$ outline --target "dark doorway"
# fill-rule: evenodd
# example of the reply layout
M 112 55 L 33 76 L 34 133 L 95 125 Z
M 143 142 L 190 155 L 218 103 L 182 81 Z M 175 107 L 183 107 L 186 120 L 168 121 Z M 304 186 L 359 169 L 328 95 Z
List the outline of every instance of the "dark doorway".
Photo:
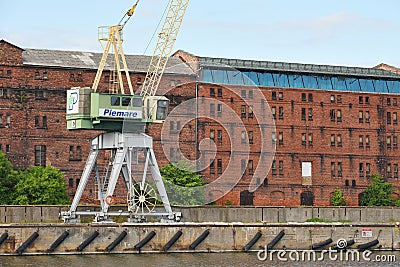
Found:
M 251 206 L 253 205 L 254 193 L 247 190 L 240 192 L 240 205 L 247 206 Z
M 312 192 L 306 191 L 308 192 L 303 192 L 301 195 L 301 205 L 304 206 L 313 206 L 314 202 L 314 194 Z
M 363 198 L 364 200 L 364 192 L 363 192 L 359 194 L 358 197 L 358 206 L 363 206 L 362 203 Z

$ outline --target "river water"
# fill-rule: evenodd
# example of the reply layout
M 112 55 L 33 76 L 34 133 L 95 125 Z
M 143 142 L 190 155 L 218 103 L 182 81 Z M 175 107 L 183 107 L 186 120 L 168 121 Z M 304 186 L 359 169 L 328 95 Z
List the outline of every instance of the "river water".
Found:
M 122 254 L 100 255 L 74 255 L 52 256 L 0 256 L 0 267 L 34 267 L 38 266 L 51 267 L 89 266 L 104 267 L 118 267 L 141 266 L 164 266 L 168 267 L 187 266 L 206 266 L 227 267 L 234 266 L 247 267 L 275 266 L 280 267 L 289 266 L 293 267 L 298 266 L 326 266 L 339 267 L 346 266 L 359 267 L 357 266 L 373 267 L 377 266 L 382 267 L 390 267 L 399 266 L 400 258 L 400 252 L 380 253 L 374 252 L 373 256 L 379 255 L 384 257 L 390 254 L 396 256 L 396 262 L 366 262 L 362 260 L 358 262 L 356 261 L 333 261 L 326 259 L 322 261 L 310 262 L 298 262 L 292 261 L 282 262 L 275 258 L 272 260 L 260 261 L 257 256 L 257 253 L 195 253 L 191 254 L 183 253 L 155 254 Z

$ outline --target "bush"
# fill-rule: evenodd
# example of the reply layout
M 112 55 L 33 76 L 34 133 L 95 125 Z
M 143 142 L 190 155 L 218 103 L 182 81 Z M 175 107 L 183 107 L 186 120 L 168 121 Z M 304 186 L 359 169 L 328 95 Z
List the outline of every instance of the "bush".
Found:
M 347 201 L 343 195 L 343 192 L 341 190 L 337 189 L 333 192 L 333 195 L 330 200 L 331 205 L 334 206 L 345 206 L 347 205 Z

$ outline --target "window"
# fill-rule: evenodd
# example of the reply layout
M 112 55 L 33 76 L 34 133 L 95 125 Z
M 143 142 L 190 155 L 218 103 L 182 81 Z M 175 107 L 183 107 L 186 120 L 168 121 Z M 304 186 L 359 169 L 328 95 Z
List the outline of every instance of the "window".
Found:
M 73 179 L 71 178 L 69 178 L 68 185 L 71 189 L 73 186 Z
M 242 98 L 246 98 L 246 91 L 245 90 L 241 90 L 241 96 Z
M 210 139 L 214 141 L 215 139 L 215 132 L 212 128 L 210 131 Z
M 47 128 L 47 116 L 43 116 L 42 119 L 42 126 L 43 128 Z M 8 115 L 7 120 L 9 117 Z
M 363 104 L 363 96 L 359 96 L 359 104 Z
M 111 96 L 111 106 L 120 106 L 120 97 L 118 96 Z
M 302 133 L 302 146 L 306 146 L 306 133 Z
M 7 70 L 7 76 L 11 76 L 12 75 L 12 71 L 11 70 Z
M 387 105 L 390 106 L 391 104 L 391 98 L 387 98 Z
M 335 135 L 333 134 L 331 134 L 331 147 L 334 147 L 336 145 L 335 142 Z
M 342 122 L 342 114 L 341 110 L 337 110 L 337 122 Z
M 36 90 L 35 93 L 35 98 L 39 100 L 46 100 L 46 92 L 42 90 Z
M 279 175 L 282 176 L 283 176 L 283 162 L 281 159 L 279 162 Z
M 246 138 L 247 140 L 246 135 L 246 131 L 242 131 L 241 134 L 241 142 L 242 144 L 246 144 Z
M 301 95 L 301 99 L 302 101 L 306 101 L 307 100 L 307 96 L 306 93 L 302 93 Z
M 370 148 L 370 136 L 368 135 L 366 135 L 365 140 L 365 144 L 366 148 Z
M 248 174 L 251 175 L 254 173 L 253 164 L 253 160 L 249 160 L 248 163 Z
M 359 163 L 359 177 L 364 177 L 364 164 L 363 163 Z
M 248 134 L 249 140 L 249 144 L 253 144 L 253 131 L 249 131 Z
M 335 110 L 331 109 L 333 110 L 330 110 L 330 118 L 331 122 L 335 122 L 336 114 L 335 115 Z
M 393 105 L 395 106 L 399 105 L 397 103 L 397 98 L 393 98 Z
M 343 135 L 339 134 L 337 136 L 337 145 L 338 147 L 342 147 L 342 136 Z
M 273 160 L 271 168 L 272 172 L 272 175 L 277 175 L 276 162 L 276 160 Z
M 175 132 L 174 127 L 174 121 L 171 120 L 170 123 L 170 133 L 174 133 Z
M 336 163 L 335 162 L 331 162 L 331 176 L 334 177 L 336 176 Z
M 213 117 L 215 116 L 215 104 L 210 104 L 210 116 Z
M 397 179 L 398 179 L 398 164 L 393 164 L 393 170 L 394 178 Z
M 218 142 L 220 142 L 221 144 L 222 140 L 222 130 L 218 130 L 217 133 L 217 138 Z
M 391 165 L 389 162 L 387 165 L 387 178 L 392 178 L 392 174 Z
M 283 137 L 283 132 L 279 132 L 278 140 L 279 144 L 279 145 L 283 145 L 284 144 Z
M 215 172 L 214 160 L 210 160 L 210 174 L 214 174 Z
M 122 106 L 129 106 L 131 102 L 131 98 L 129 97 L 122 97 Z
M 306 109 L 304 108 L 302 108 L 301 117 L 302 120 L 305 121 L 306 121 Z
M 272 100 L 277 100 L 277 96 L 276 92 L 272 92 Z
M 175 80 L 170 80 L 170 85 L 171 87 L 175 87 L 176 84 Z
M 219 116 L 219 118 L 222 114 L 222 104 L 217 104 L 217 116 Z
M 337 103 L 341 103 L 342 101 L 341 95 L 337 95 Z
M 218 97 L 222 97 L 222 88 L 218 88 L 217 91 Z
M 47 72 L 48 71 L 44 71 L 43 74 L 43 79 L 48 79 Z
M 390 149 L 391 147 L 391 138 L 389 135 L 387 138 L 387 148 Z
M 34 161 L 35 166 L 41 166 L 45 167 L 46 165 L 46 146 L 44 145 L 36 145 L 35 148 L 35 163 Z
M 397 136 L 393 136 L 393 148 L 397 149 L 398 147 L 398 137 Z
M 310 133 L 308 135 L 308 142 L 309 146 L 313 146 L 313 135 L 314 134 Z
M 40 72 L 39 71 L 35 71 L 35 79 L 40 79 L 41 77 L 40 76 Z M 70 80 L 72 78 L 73 81 L 74 79 L 74 74 L 70 74 Z
M 311 121 L 313 120 L 313 115 L 312 108 L 309 108 L 308 111 L 308 120 Z
M 393 124 L 396 125 L 398 124 L 397 113 L 398 112 L 393 112 L 392 116 L 393 114 Z
M 342 177 L 342 162 L 338 162 L 338 177 Z
M 279 119 L 282 120 L 283 120 L 284 113 L 283 112 L 283 107 L 279 107 Z
M 366 163 L 366 177 L 369 178 L 371 173 L 371 164 L 370 163 Z
M 387 112 L 387 124 L 391 124 L 391 113 L 389 112 Z
M 274 106 L 272 106 L 271 110 L 273 118 L 274 119 L 276 119 L 276 107 Z
M 11 151 L 10 146 L 9 144 L 6 144 L 6 153 L 9 153 Z
M 370 123 L 370 112 L 369 111 L 365 111 L 365 121 L 366 123 Z
M 142 79 L 143 78 L 139 77 L 138 76 L 136 84 L 137 83 L 139 85 L 143 84 L 142 83 Z M 108 77 L 109 79 L 109 76 Z
M 247 106 L 243 105 L 241 107 L 241 116 L 242 118 L 246 118 L 246 107 Z M 275 111 L 276 113 L 276 110 Z
M 214 97 L 215 95 L 215 89 L 214 88 L 210 88 L 210 97 Z
M 218 174 L 222 174 L 222 159 L 218 159 L 217 162 L 217 172 Z
M 363 136 L 361 134 L 359 137 L 359 148 L 363 148 L 364 146 Z
M 308 100 L 309 102 L 313 102 L 313 95 L 314 94 L 310 93 L 308 95 Z
M 253 99 L 253 91 L 251 90 L 249 90 L 248 95 L 249 98 L 252 99 Z
M 248 118 L 253 118 L 253 106 L 251 105 L 250 104 L 248 114 Z
M 278 94 L 279 98 L 279 100 L 283 100 L 283 92 L 279 92 Z
M 272 144 L 276 144 L 276 132 L 272 132 L 271 136 L 272 134 Z
M 367 97 L 365 97 L 365 103 L 368 104 L 370 103 L 370 99 L 367 95 Z
M 363 123 L 363 111 L 359 111 L 359 123 Z
M 330 98 L 331 103 L 334 103 L 335 101 L 335 96 L 333 95 L 331 95 Z

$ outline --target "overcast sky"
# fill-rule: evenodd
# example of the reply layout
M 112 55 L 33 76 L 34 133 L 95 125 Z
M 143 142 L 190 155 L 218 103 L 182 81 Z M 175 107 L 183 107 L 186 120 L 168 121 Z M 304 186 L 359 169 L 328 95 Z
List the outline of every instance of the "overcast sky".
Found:
M 191 0 L 174 50 L 181 49 L 196 55 L 203 56 L 262 60 L 322 64 L 371 67 L 383 62 L 400 68 L 400 0 L 305 0 L 301 1 L 291 0 Z M 74 50 L 101 52 L 101 48 L 97 41 L 97 26 L 117 24 L 135 0 L 35 0 L 17 0 L 11 1 L 1 0 L 0 39 L 4 39 L 23 48 Z M 167 4 L 167 0 L 141 0 L 134 16 L 125 28 L 124 34 L 125 38 L 124 47 L 125 53 L 143 55 Z M 146 53 L 152 55 L 155 39 Z

